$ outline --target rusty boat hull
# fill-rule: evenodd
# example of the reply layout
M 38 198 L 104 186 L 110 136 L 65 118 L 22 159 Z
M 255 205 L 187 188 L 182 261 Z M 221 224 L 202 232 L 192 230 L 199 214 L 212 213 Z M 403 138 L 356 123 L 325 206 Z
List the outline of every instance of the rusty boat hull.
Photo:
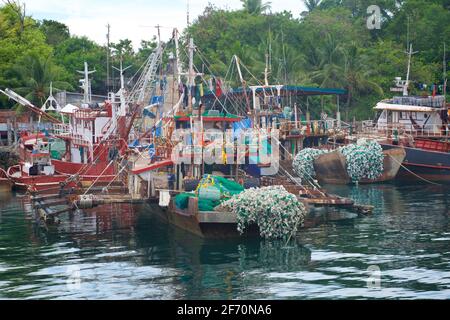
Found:
M 314 161 L 314 167 L 316 172 L 316 176 L 319 182 L 325 184 L 339 184 L 343 185 L 353 183 L 347 172 L 346 165 L 346 160 L 345 156 L 337 150 L 320 156 Z M 383 151 L 384 156 L 383 173 L 379 178 L 373 180 L 371 179 L 363 179 L 358 182 L 364 184 L 388 182 L 394 180 L 396 177 L 406 156 L 406 151 L 402 148 L 395 148 Z

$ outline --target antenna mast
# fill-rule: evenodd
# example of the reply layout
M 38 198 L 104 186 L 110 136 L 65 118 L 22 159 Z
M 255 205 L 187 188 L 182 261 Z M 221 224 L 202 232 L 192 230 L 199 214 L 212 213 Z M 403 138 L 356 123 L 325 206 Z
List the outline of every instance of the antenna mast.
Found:
M 92 96 L 91 89 L 91 84 L 89 79 L 89 75 L 95 73 L 96 71 L 95 69 L 91 71 L 89 71 L 87 62 L 84 62 L 84 71 L 76 71 L 79 73 L 84 75 L 84 79 L 81 79 L 80 82 L 82 84 L 81 87 L 83 90 L 84 95 L 84 99 L 83 102 L 88 105 L 91 101 L 91 94 Z
M 110 76 L 110 25 L 108 22 L 107 27 L 107 36 L 106 34 L 107 40 L 107 77 L 106 86 L 108 93 L 110 90 L 111 85 Z
M 189 42 L 189 68 L 188 81 L 189 87 L 188 86 L 189 105 L 189 109 L 191 113 L 192 111 L 192 87 L 194 86 L 195 74 L 194 67 L 193 63 L 195 46 L 194 45 L 194 39 L 190 37 Z
M 413 48 L 411 43 L 409 47 L 409 52 L 407 52 L 408 56 L 408 65 L 407 72 L 406 81 L 403 87 L 403 96 L 407 96 L 408 94 L 408 88 L 409 88 L 411 64 L 412 55 L 413 55 L 419 52 L 418 51 L 414 52 L 413 53 Z
M 190 4 L 189 0 L 187 0 L 187 27 L 190 27 Z
M 160 31 L 161 27 L 159 24 L 154 27 L 157 29 L 158 38 L 158 42 L 160 45 L 161 41 L 161 33 Z
M 120 64 L 120 68 L 115 68 L 117 67 L 112 66 L 112 68 L 118 71 L 119 71 L 120 75 L 121 90 L 125 90 L 125 83 L 124 76 L 124 72 L 130 68 L 132 67 L 130 66 L 123 68 L 123 59 L 121 56 Z
M 177 78 L 178 84 L 181 84 L 182 66 L 180 59 L 179 37 L 179 33 L 177 29 L 175 27 L 174 32 L 175 45 L 176 53 L 176 64 Z
M 446 96 L 447 78 L 447 67 L 446 50 L 446 44 L 444 40 L 444 47 L 443 64 L 443 77 L 444 85 L 443 89 L 444 101 L 444 109 L 446 106 Z

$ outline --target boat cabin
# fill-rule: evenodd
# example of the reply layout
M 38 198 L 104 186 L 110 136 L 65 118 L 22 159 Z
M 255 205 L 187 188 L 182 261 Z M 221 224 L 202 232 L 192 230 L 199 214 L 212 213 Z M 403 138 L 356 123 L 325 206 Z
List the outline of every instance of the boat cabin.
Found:
M 397 130 L 417 136 L 434 136 L 445 135 L 448 125 L 448 109 L 444 107 L 444 96 L 428 96 L 424 97 L 420 96 L 399 96 L 392 99 L 379 102 L 374 109 L 381 111 L 377 121 L 376 127 L 378 131 Z

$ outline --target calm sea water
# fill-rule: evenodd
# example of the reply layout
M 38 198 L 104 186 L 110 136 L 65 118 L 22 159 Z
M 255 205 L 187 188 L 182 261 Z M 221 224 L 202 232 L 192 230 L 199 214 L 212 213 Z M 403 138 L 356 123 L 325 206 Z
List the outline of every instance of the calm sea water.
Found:
M 241 240 L 219 241 L 205 241 L 160 223 L 148 209 L 125 206 L 105 206 L 93 212 L 75 214 L 72 218 L 63 217 L 61 224 L 45 232 L 35 227 L 27 198 L 8 194 L 0 194 L 0 298 L 5 299 L 321 299 L 365 299 L 388 298 L 397 299 L 450 298 L 450 188 L 426 185 L 412 186 L 377 185 L 353 187 L 329 187 L 330 191 L 354 198 L 360 202 L 373 204 L 377 207 L 373 216 L 340 221 L 332 221 L 303 231 L 296 241 L 287 246 L 279 241 Z

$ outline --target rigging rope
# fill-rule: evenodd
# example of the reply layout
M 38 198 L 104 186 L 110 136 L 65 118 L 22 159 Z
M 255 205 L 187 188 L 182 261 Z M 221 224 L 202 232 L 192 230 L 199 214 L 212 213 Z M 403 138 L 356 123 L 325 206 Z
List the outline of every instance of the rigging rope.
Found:
M 423 180 L 425 182 L 429 183 L 433 185 L 441 186 L 443 185 L 434 182 L 422 177 L 410 170 L 396 159 L 393 156 L 389 155 L 390 156 L 392 160 L 398 164 L 404 169 L 421 180 Z

